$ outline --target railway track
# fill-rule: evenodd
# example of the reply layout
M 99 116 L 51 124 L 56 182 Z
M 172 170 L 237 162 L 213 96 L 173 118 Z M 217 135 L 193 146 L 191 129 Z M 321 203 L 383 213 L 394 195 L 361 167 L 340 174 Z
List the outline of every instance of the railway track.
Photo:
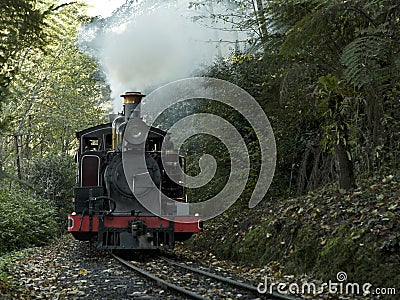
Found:
M 290 300 L 299 300 L 300 298 L 281 294 L 274 292 L 271 294 L 260 294 L 255 286 L 215 274 L 207 271 L 182 264 L 162 256 L 159 257 L 159 262 L 163 262 L 163 266 L 155 265 L 155 270 L 148 271 L 149 267 L 145 265 L 138 266 L 114 254 L 111 255 L 122 264 L 145 277 L 170 290 L 183 296 L 188 299 L 198 299 L 203 300 L 218 299 L 235 298 L 234 293 L 230 292 L 226 295 L 222 293 L 227 290 L 235 291 L 237 298 L 244 299 L 262 299 L 273 300 L 277 299 Z M 197 284 L 201 281 L 202 287 L 196 286 L 188 287 L 189 284 L 179 282 L 179 285 L 174 283 L 173 276 L 168 276 L 166 271 L 162 271 L 162 275 L 154 275 L 162 269 L 168 269 L 168 274 L 171 272 L 180 272 L 181 276 L 178 275 L 180 280 L 185 277 L 187 281 L 197 282 Z M 208 296 L 207 291 L 211 288 L 216 290 L 216 284 L 222 284 L 218 290 L 218 295 Z M 195 277 L 202 277 L 201 280 L 196 279 Z M 161 277 L 168 277 L 169 281 Z M 201 294 L 197 290 L 202 290 Z

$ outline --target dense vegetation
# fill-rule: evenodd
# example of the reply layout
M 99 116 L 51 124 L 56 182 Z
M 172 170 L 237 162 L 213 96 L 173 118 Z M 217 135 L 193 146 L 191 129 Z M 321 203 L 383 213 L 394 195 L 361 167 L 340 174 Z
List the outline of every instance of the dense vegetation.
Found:
M 216 62 L 204 75 L 221 78 L 237 84 L 254 96 L 267 114 L 274 130 L 278 149 L 278 163 L 272 191 L 273 195 L 298 195 L 333 181 L 337 182 L 340 189 L 344 191 L 355 188 L 357 177 L 397 168 L 399 164 L 399 75 L 400 54 L 399 50 L 400 4 L 396 1 L 331 1 L 319 0 L 288 1 L 276 0 L 272 1 L 253 1 L 254 6 L 248 1 L 232 1 L 236 4 L 231 6 L 231 13 L 210 15 L 218 22 L 232 22 L 232 28 L 254 32 L 245 52 L 236 51 L 229 57 Z M 196 6 L 208 6 L 210 1 L 197 1 Z M 230 113 L 225 113 L 229 120 Z M 252 167 L 257 168 L 257 162 Z
M 0 237 L 1 241 L 0 248 L 0 253 L 18 249 L 35 245 L 37 246 L 42 245 L 49 241 L 56 233 L 56 223 L 54 218 L 55 210 L 49 200 L 39 197 L 32 196 L 29 192 L 14 188 L 11 192 L 4 189 L 0 190 L 0 214 L 2 217 L 0 224 Z
M 1 214 L 1 242 L 0 253 L 31 245 L 38 245 L 65 231 L 66 213 L 71 211 L 72 187 L 75 181 L 73 157 L 76 146 L 75 132 L 102 121 L 104 117 L 104 110 L 101 106 L 109 93 L 100 70 L 94 61 L 79 50 L 77 46 L 77 37 L 80 25 L 89 19 L 85 16 L 85 7 L 75 2 L 59 5 L 59 1 L 47 0 L 19 0 L 15 1 L 2 1 L 0 12 L 0 108 L 1 112 L 0 153 L 0 174 Z
M 237 28 L 255 32 L 246 51 L 236 51 L 229 57 L 216 62 L 204 75 L 221 78 L 237 84 L 252 94 L 266 112 L 274 130 L 278 156 L 276 173 L 271 187 L 262 204 L 257 209 L 247 210 L 248 194 L 243 193 L 239 206 L 206 224 L 206 231 L 188 243 L 195 249 L 212 251 L 222 258 L 231 259 L 261 267 L 278 262 L 287 273 L 300 275 L 306 273 L 320 279 L 333 280 L 337 271 L 344 271 L 355 281 L 391 286 L 398 286 L 398 256 L 399 246 L 398 207 L 400 98 L 399 75 L 400 51 L 400 2 L 388 0 L 340 1 L 308 0 L 294 1 L 275 0 L 271 1 L 237 1 L 231 14 L 215 14 L 211 16 L 217 21 L 231 22 Z M 252 155 L 253 182 L 257 181 L 257 155 Z M 198 5 L 206 5 L 210 1 L 197 1 Z

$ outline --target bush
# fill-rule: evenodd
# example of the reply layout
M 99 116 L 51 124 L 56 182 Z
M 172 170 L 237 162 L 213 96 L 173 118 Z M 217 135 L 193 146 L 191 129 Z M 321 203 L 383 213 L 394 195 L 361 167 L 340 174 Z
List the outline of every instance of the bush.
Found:
M 43 245 L 55 236 L 57 227 L 54 219 L 55 211 L 48 200 L 38 197 L 34 197 L 25 191 L 17 189 L 9 191 L 0 186 L 0 214 L 1 218 L 0 223 L 0 254 L 6 252 L 27 247 Z
M 34 187 L 36 193 L 39 197 L 49 199 L 51 200 L 51 205 L 55 208 L 58 219 L 59 226 L 62 233 L 65 229 L 66 219 L 66 215 L 73 210 L 71 199 L 73 195 L 73 188 L 75 184 L 75 167 L 73 158 L 67 155 L 49 155 L 45 157 L 34 159 L 32 163 L 29 177 L 29 181 Z

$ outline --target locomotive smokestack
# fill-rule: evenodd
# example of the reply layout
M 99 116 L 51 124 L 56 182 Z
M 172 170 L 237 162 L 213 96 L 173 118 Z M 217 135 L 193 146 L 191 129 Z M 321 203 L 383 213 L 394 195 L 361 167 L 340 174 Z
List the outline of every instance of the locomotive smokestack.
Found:
M 139 104 L 140 104 L 141 100 L 145 95 L 144 95 L 139 92 L 126 92 L 125 94 L 119 95 L 124 98 L 124 110 L 125 120 L 127 123 L 131 115 Z M 138 117 L 140 116 L 140 112 L 138 111 L 134 113 L 133 117 Z

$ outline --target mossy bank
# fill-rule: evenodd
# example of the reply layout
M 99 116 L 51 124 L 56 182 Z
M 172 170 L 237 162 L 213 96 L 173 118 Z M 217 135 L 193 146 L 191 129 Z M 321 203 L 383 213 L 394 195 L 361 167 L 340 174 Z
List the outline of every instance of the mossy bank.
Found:
M 400 227 L 399 180 L 392 175 L 366 180 L 360 183 L 358 188 L 347 193 L 340 193 L 332 186 L 312 192 L 303 197 L 265 201 L 257 209 L 240 211 L 234 209 L 215 219 L 206 223 L 204 232 L 191 239 L 187 244 L 192 249 L 210 251 L 221 258 L 261 267 L 275 261 L 279 262 L 286 274 L 308 274 L 317 279 L 328 281 L 334 281 L 338 272 L 347 272 L 348 282 L 370 283 L 376 286 L 394 287 L 399 289 L 400 275 Z

